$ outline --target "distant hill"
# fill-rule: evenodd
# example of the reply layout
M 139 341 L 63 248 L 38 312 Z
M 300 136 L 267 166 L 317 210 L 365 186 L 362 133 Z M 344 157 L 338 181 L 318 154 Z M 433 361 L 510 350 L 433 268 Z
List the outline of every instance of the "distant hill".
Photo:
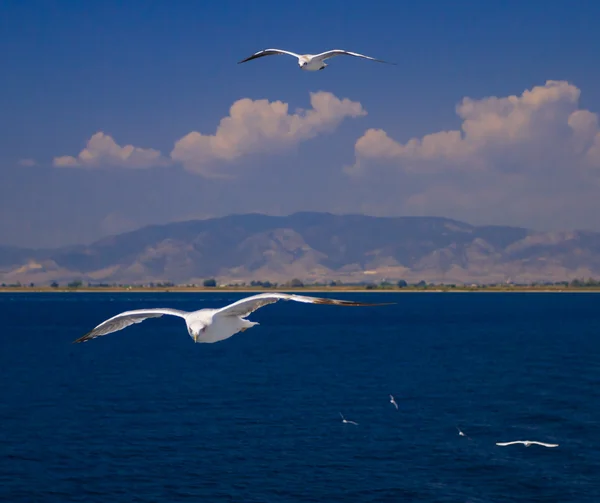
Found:
M 377 217 L 306 212 L 279 217 L 256 214 L 235 215 L 219 218 L 151 226 L 100 240 L 88 246 L 73 246 L 55 249 L 35 250 L 0 246 L 0 282 L 47 284 L 54 280 L 61 282 L 76 280 L 95 283 L 142 283 L 166 281 L 177 283 L 201 283 L 204 278 L 216 277 L 220 283 L 260 280 L 283 282 L 296 278 L 306 281 L 378 282 L 384 280 L 430 281 L 450 283 L 477 282 L 502 282 L 559 281 L 600 276 L 600 233 L 579 231 L 537 232 L 522 228 L 498 226 L 474 226 L 450 219 L 435 217 Z

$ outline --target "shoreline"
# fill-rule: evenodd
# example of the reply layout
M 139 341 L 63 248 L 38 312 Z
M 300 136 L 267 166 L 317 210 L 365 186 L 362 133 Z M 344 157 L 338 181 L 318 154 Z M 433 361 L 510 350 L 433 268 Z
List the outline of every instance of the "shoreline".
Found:
M 306 293 L 330 293 L 334 292 L 345 293 L 485 293 L 600 293 L 600 287 L 579 288 L 565 287 L 506 287 L 502 288 L 494 287 L 467 287 L 413 288 L 377 289 L 333 287 L 316 287 L 268 289 L 262 288 L 231 288 L 227 287 L 221 288 L 217 287 L 205 288 L 183 287 L 150 287 L 146 288 L 126 287 L 69 288 L 37 287 L 0 287 L 0 294 L 5 293 L 127 293 L 209 293 L 213 294 L 226 293 L 259 293 L 280 292 L 301 294 Z

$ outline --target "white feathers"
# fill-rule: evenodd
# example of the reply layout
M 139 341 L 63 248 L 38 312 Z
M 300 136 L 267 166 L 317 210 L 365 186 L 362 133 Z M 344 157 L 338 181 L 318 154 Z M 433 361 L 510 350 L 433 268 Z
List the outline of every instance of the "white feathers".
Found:
M 352 424 L 358 426 L 358 423 L 355 422 L 350 420 L 345 419 L 341 412 L 339 413 L 342 419 L 342 422 L 345 424 Z
M 211 343 L 226 339 L 237 333 L 259 324 L 245 319 L 249 314 L 266 305 L 282 300 L 316 304 L 348 306 L 368 306 L 387 305 L 395 303 L 371 303 L 306 296 L 273 292 L 260 294 L 245 298 L 219 309 L 203 309 L 192 312 L 188 312 L 167 308 L 144 309 L 124 312 L 113 317 L 101 323 L 92 330 L 73 342 L 79 343 L 120 330 L 135 323 L 140 323 L 146 319 L 160 317 L 166 314 L 181 317 L 186 321 L 188 332 L 195 342 Z
M 327 51 L 316 55 L 310 54 L 306 54 L 300 55 L 292 52 L 279 49 L 266 49 L 257 52 L 241 61 L 237 62 L 239 64 L 259 58 L 267 56 L 278 55 L 289 55 L 297 58 L 300 69 L 307 71 L 316 71 L 321 70 L 328 66 L 325 62 L 326 60 L 336 56 L 345 55 L 366 59 L 377 62 L 394 65 L 396 64 L 357 53 L 338 49 Z
M 556 447 L 560 444 L 552 444 L 535 441 L 531 441 L 527 440 L 526 441 L 522 441 L 518 440 L 520 441 L 502 442 L 497 442 L 496 445 L 501 446 L 505 446 L 517 444 L 522 444 L 528 447 L 531 445 L 538 445 L 550 448 Z

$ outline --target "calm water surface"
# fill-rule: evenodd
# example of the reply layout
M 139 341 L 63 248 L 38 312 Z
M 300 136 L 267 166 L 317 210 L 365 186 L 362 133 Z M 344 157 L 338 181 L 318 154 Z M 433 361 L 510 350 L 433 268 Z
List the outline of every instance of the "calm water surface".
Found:
M 187 310 L 224 305 L 245 294 L 57 294 L 0 294 L 0 502 L 164 502 L 187 501 L 220 502 L 600 502 L 600 294 L 472 293 L 336 294 L 340 298 L 398 302 L 396 306 L 351 308 L 284 303 L 268 306 L 250 316 L 262 325 L 217 344 L 193 344 L 180 318 L 152 319 L 82 345 L 70 343 L 102 321 L 122 311 L 145 307 L 171 307 Z M 557 449 L 494 446 L 496 441 L 528 439 L 560 443 Z M 342 424 L 339 412 L 360 425 Z M 389 394 L 395 395 L 399 410 L 389 403 Z M 458 437 L 457 425 L 470 437 Z

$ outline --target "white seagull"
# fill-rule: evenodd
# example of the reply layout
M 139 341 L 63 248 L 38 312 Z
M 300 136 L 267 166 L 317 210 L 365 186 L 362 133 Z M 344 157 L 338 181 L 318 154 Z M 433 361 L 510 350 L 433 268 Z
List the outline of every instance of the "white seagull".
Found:
M 349 51 L 338 49 L 327 51 L 316 55 L 310 54 L 306 54 L 300 55 L 289 51 L 278 49 L 266 49 L 258 52 L 243 60 L 237 63 L 240 64 L 255 59 L 266 56 L 276 55 L 280 55 L 284 54 L 296 57 L 298 60 L 298 64 L 301 70 L 310 71 L 314 71 L 323 70 L 327 65 L 324 61 L 330 58 L 341 55 L 347 55 L 366 59 L 387 64 L 396 65 L 396 63 L 392 63 Z
M 392 403 L 396 408 L 397 410 L 398 408 L 398 406 L 396 402 L 395 401 L 394 397 L 390 394 L 389 397 L 390 395 L 390 403 Z
M 74 341 L 74 343 L 86 342 L 94 338 L 120 330 L 135 323 L 139 323 L 148 318 L 156 318 L 165 315 L 177 316 L 185 320 L 190 337 L 197 343 L 212 343 L 226 339 L 259 323 L 244 319 L 256 310 L 266 305 L 282 300 L 316 304 L 351 306 L 366 306 L 387 305 L 395 303 L 370 303 L 305 296 L 281 293 L 264 293 L 242 299 L 219 309 L 206 308 L 192 312 L 188 312 L 169 308 L 155 308 L 127 311 L 119 314 L 101 323 L 88 333 Z
M 535 444 L 551 448 L 556 447 L 560 444 L 552 444 L 535 441 L 531 441 L 527 440 L 525 441 L 514 441 L 501 443 L 501 442 L 496 443 L 496 445 L 501 446 L 506 446 L 516 444 L 522 444 L 528 447 L 531 445 Z
M 345 419 L 341 412 L 339 413 L 342 419 L 342 422 L 346 424 L 350 424 L 357 425 L 358 427 L 358 423 L 355 422 L 350 420 Z
M 470 437 L 469 437 L 456 426 L 457 431 L 458 429 L 459 436 L 463 436 L 470 439 Z

